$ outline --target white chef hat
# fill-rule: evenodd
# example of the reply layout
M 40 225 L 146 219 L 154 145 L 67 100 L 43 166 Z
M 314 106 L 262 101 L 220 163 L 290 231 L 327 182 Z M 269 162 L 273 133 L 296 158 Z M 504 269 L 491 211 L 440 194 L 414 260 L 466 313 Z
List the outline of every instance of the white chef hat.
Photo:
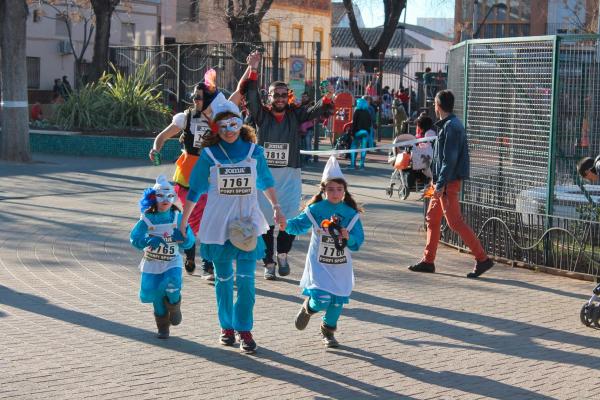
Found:
M 344 176 L 342 172 L 336 157 L 333 155 L 331 155 L 326 164 L 323 173 L 322 177 L 321 182 L 327 182 L 333 179 L 341 179 L 345 180 Z

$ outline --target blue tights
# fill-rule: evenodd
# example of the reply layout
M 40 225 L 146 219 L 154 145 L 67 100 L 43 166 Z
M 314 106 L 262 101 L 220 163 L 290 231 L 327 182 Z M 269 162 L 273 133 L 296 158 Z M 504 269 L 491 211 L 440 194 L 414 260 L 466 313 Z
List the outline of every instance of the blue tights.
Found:
M 351 145 L 351 149 L 356 149 L 360 147 L 365 148 L 367 147 L 369 133 L 365 130 L 361 130 L 356 132 L 353 140 Z M 366 151 L 361 152 L 360 168 L 364 168 L 364 166 L 366 155 Z M 357 153 L 353 152 L 351 155 L 351 163 L 353 168 L 356 168 L 356 157 Z
M 159 316 L 163 316 L 167 314 L 167 310 L 164 301 L 165 295 L 169 303 L 174 304 L 178 303 L 181 299 L 182 277 L 182 268 L 172 268 L 160 274 L 142 273 L 141 285 L 139 294 L 140 300 L 144 303 L 152 303 L 154 308 L 155 315 Z
M 233 329 L 239 332 L 244 331 L 251 331 L 253 326 L 253 309 L 255 302 L 255 280 L 256 260 L 236 260 L 235 282 L 237 286 L 237 298 L 234 304 L 233 300 L 234 284 L 233 259 L 227 261 L 214 261 L 215 281 L 215 288 L 217 303 L 219 323 L 222 329 Z
M 337 328 L 337 322 L 341 314 L 343 307 L 343 303 L 336 301 L 336 296 L 330 294 L 326 292 L 322 292 L 320 293 L 311 295 L 309 302 L 309 307 L 312 311 L 317 312 L 325 310 L 325 313 L 322 318 L 323 323 L 330 328 Z

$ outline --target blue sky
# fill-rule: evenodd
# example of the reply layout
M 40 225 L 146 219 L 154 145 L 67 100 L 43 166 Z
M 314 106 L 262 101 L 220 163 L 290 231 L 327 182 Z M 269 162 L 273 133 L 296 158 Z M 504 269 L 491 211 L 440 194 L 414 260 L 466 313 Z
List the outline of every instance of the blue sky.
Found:
M 415 25 L 418 17 L 454 17 L 454 0 L 408 0 L 406 22 Z M 383 4 L 381 0 L 356 0 L 353 2 L 359 6 L 366 26 L 369 27 L 381 25 L 383 21 Z M 403 21 L 404 15 L 401 15 L 400 21 Z

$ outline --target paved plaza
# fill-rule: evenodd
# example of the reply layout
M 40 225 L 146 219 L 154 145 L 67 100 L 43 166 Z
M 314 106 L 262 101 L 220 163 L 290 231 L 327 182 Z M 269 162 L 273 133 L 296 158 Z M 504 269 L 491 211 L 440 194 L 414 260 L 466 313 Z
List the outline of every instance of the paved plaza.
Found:
M 340 319 L 337 337 L 342 347 L 327 351 L 320 342 L 318 318 L 314 317 L 305 331 L 296 331 L 293 322 L 302 301 L 298 285 L 309 240 L 307 236 L 299 237 L 291 254 L 292 275 L 277 281 L 263 281 L 261 268 L 257 270 L 254 336 L 260 349 L 255 356 L 240 355 L 237 348 L 224 348 L 217 343 L 219 331 L 213 287 L 196 275 L 185 275 L 182 302 L 183 324 L 172 328 L 170 340 L 156 339 L 152 306 L 138 301 L 140 253 L 129 244 L 129 233 L 139 216 L 137 202 L 143 189 L 152 185 L 157 174 L 172 175 L 173 165 L 151 166 L 147 161 L 64 157 L 35 154 L 35 162 L 27 165 L 0 162 L 0 399 L 404 399 L 600 399 L 600 331 L 585 327 L 579 321 L 579 309 L 591 294 L 592 283 L 549 275 L 499 264 L 477 281 L 465 278 L 474 263 L 471 256 L 443 246 L 439 250 L 435 275 L 411 273 L 405 266 L 419 259 L 425 239 L 422 223 L 422 204 L 413 193 L 406 202 L 384 197 L 391 169 L 381 162 L 371 162 L 365 171 L 347 173 L 350 189 L 364 207 L 365 244 L 353 257 L 357 285 Z M 324 162 L 304 169 L 304 195 L 314 195 Z

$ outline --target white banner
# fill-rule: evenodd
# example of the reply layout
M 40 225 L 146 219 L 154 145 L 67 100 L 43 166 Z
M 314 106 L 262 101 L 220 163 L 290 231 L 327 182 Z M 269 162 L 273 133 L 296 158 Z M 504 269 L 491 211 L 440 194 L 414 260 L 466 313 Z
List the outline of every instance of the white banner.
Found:
M 397 147 L 404 147 L 420 143 L 434 141 L 436 140 L 436 137 L 425 137 L 427 138 L 416 139 L 407 141 L 403 141 L 395 143 L 374 147 L 362 148 L 343 150 L 325 150 L 321 151 L 305 150 L 301 150 L 300 153 L 306 155 L 336 155 L 341 154 L 356 153 L 365 151 L 384 150 L 388 150 Z

